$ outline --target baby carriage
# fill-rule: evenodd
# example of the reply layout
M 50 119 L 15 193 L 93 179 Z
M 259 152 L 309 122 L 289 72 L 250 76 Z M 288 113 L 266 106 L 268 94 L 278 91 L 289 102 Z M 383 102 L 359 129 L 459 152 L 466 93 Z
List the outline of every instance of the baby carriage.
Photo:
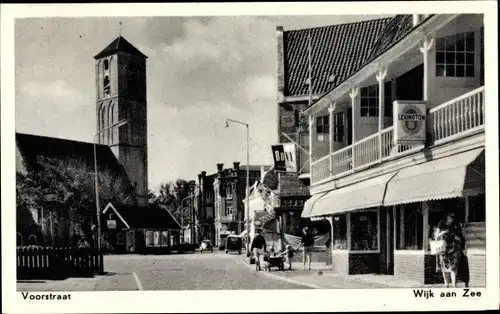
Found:
M 271 268 L 274 267 L 278 268 L 278 270 L 284 270 L 284 257 L 280 255 L 276 255 L 274 251 L 272 249 L 270 253 L 265 255 L 263 259 L 264 261 L 264 269 L 267 271 L 271 271 Z

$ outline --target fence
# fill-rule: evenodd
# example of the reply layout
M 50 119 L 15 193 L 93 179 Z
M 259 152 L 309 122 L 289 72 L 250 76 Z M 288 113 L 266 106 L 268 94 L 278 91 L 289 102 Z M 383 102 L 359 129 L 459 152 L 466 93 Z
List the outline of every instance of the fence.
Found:
M 69 277 L 91 276 L 99 273 L 103 273 L 103 254 L 93 249 L 38 247 L 17 247 L 17 279 L 61 279 Z

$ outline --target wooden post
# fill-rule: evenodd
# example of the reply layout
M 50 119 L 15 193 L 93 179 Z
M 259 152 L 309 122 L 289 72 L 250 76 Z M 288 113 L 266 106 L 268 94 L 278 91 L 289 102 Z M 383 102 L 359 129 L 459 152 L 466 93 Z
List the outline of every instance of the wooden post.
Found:
M 335 125 L 334 116 L 335 106 L 336 106 L 335 102 L 334 102 L 329 106 L 328 110 L 329 114 L 329 169 L 330 173 L 329 176 L 333 176 L 333 158 L 332 153 L 333 155 L 334 132 Z
M 428 101 L 429 97 L 429 79 L 428 81 L 429 75 L 429 68 L 428 53 L 429 51 L 432 47 L 434 41 L 433 38 L 427 37 L 422 41 L 420 48 L 420 50 L 423 55 L 423 65 L 424 69 L 423 80 L 423 99 L 424 101 Z
M 346 213 L 346 221 L 347 229 L 346 227 L 347 241 L 347 247 L 348 251 L 351 251 L 351 217 L 350 213 Z
M 400 232 L 399 237 L 400 235 L 400 245 L 402 249 L 404 249 L 405 241 L 405 236 L 404 232 L 405 228 L 404 220 L 405 212 L 405 208 L 406 207 L 402 206 L 400 208 Z
M 427 252 L 429 248 L 429 232 L 430 228 L 429 223 L 429 202 L 426 201 L 422 203 L 423 221 L 423 248 L 424 252 Z
M 392 249 L 396 250 L 398 249 L 397 244 L 397 235 L 398 237 L 397 228 L 397 210 L 396 205 L 394 205 L 392 206 L 393 214 L 393 234 L 394 248 Z
M 383 155 L 382 138 L 382 130 L 384 129 L 385 109 L 385 78 L 387 75 L 387 69 L 384 68 L 379 70 L 376 75 L 376 78 L 378 82 L 378 102 L 379 102 L 378 130 L 379 161 L 382 162 Z
M 311 181 L 313 180 L 312 166 L 313 160 L 313 133 L 314 127 L 313 129 L 315 117 L 312 115 L 311 114 L 308 118 L 309 126 L 309 162 Z
M 332 270 L 334 270 L 335 269 L 333 256 L 334 250 L 334 229 L 333 216 L 330 216 L 326 218 L 329 221 L 330 225 L 331 238 L 330 239 L 330 246 L 332 265 Z
M 357 113 L 359 108 L 358 103 L 359 98 L 358 96 L 359 92 L 359 88 L 357 87 L 352 87 L 350 92 L 349 95 L 351 99 L 352 120 L 351 125 L 352 123 L 352 148 L 351 146 L 352 152 L 352 168 L 354 171 L 356 164 L 355 155 L 355 151 L 354 147 L 357 140 L 356 131 L 357 117 Z

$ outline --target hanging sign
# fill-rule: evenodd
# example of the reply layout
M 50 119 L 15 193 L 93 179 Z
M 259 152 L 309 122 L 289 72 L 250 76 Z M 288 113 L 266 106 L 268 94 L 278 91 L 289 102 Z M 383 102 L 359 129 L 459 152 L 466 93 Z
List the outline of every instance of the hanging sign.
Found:
M 394 133 L 394 145 L 407 145 L 424 144 L 426 140 L 426 103 L 419 101 L 394 101 L 393 118 L 395 124 Z
M 107 220 L 107 228 L 110 229 L 116 229 L 116 220 Z
M 293 173 L 297 172 L 296 151 L 295 144 L 291 143 L 283 143 L 285 144 L 273 145 L 272 148 L 274 163 L 274 167 L 275 171 L 282 172 L 288 172 Z

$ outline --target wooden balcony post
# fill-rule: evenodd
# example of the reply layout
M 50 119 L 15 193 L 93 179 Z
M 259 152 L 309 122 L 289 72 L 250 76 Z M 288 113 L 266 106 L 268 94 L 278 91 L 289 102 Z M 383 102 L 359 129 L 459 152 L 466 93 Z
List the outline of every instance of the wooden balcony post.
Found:
M 330 175 L 333 175 L 333 155 L 332 157 L 333 152 L 334 132 L 335 124 L 334 117 L 334 113 L 336 104 L 335 101 L 328 107 L 329 117 L 329 167 Z
M 309 162 L 311 181 L 315 180 L 313 178 L 312 164 L 313 162 L 313 132 L 314 128 L 313 127 L 315 118 L 313 115 L 309 115 L 308 117 L 309 137 Z
M 423 55 L 423 65 L 424 69 L 423 80 L 423 99 L 424 101 L 428 101 L 429 95 L 429 79 L 428 81 L 429 73 L 428 51 L 431 49 L 433 45 L 434 39 L 430 37 L 426 37 L 421 43 L 420 48 L 420 50 Z
M 359 87 L 356 86 L 351 88 L 349 95 L 351 99 L 352 121 L 352 153 L 352 169 L 355 169 L 355 144 L 357 140 L 356 136 L 356 132 L 357 116 L 358 118 L 357 113 L 359 108 L 358 104 L 359 96 L 358 98 L 359 91 Z
M 379 148 L 378 150 L 379 160 L 381 163 L 383 156 L 382 133 L 383 128 L 384 130 L 385 108 L 385 78 L 387 75 L 387 69 L 383 68 L 378 71 L 376 75 L 376 78 L 378 82 L 378 100 L 379 110 L 378 115 L 379 113 L 378 120 L 378 144 Z

